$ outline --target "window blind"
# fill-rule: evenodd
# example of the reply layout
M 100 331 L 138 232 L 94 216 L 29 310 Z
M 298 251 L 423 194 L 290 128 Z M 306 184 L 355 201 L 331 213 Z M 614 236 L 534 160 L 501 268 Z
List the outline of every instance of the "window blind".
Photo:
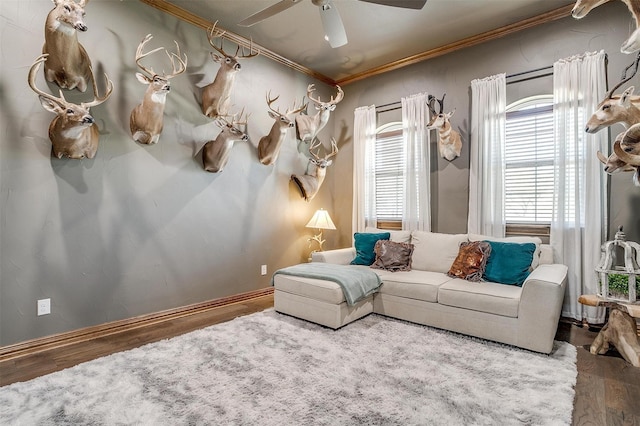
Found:
M 554 142 L 553 137 L 553 107 L 551 99 L 542 100 L 538 99 L 534 102 L 526 103 L 520 103 L 516 110 L 508 111 L 506 116 L 505 165 L 505 192 L 504 196 L 505 208 L 505 218 L 507 223 L 529 223 L 534 224 L 551 222 L 553 205 Z
M 404 175 L 405 163 L 401 130 L 395 130 L 378 134 L 376 141 L 375 159 L 376 211 L 378 221 L 402 221 L 402 216 Z

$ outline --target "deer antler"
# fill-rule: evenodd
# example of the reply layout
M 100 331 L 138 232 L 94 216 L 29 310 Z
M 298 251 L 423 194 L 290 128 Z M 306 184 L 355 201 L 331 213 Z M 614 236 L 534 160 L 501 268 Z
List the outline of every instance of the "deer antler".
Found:
M 435 103 L 436 99 L 433 95 L 429 95 L 428 98 L 428 102 L 427 104 L 430 111 L 433 116 L 438 115 L 438 114 L 435 110 L 434 101 Z
M 332 149 L 330 153 L 326 154 L 322 159 L 318 156 L 321 144 L 320 139 L 316 138 L 312 141 L 309 147 L 309 153 L 318 161 L 325 161 L 334 156 L 337 155 L 338 151 L 336 139 L 332 137 L 331 140 L 331 145 Z M 313 152 L 314 148 L 318 148 L 317 152 Z
M 283 115 L 279 112 L 279 109 L 274 109 L 272 108 L 272 104 L 277 100 L 279 99 L 279 95 L 272 99 L 270 95 L 271 91 L 267 92 L 266 101 L 270 110 L 275 113 L 279 115 Z
M 332 137 L 331 139 L 331 143 L 332 151 L 327 156 L 326 154 L 324 159 L 327 160 L 332 157 L 336 155 L 337 155 L 338 151 L 336 139 Z
M 172 72 L 164 77 L 167 79 L 170 79 L 184 72 L 186 69 L 188 59 L 186 54 L 186 52 L 184 56 L 184 60 L 182 59 L 179 44 L 174 40 L 176 47 L 177 53 L 169 53 L 165 48 L 165 51 L 171 63 L 172 67 Z M 176 66 L 176 59 L 178 63 L 178 69 Z
M 287 111 L 285 114 L 285 115 L 296 114 L 301 112 L 307 109 L 308 104 L 303 101 L 301 106 L 299 108 L 295 108 L 295 99 L 292 107 L 293 109 L 291 110 L 287 109 Z
M 210 45 L 219 53 L 224 56 L 230 56 L 224 51 L 223 46 L 223 41 L 222 37 L 226 32 L 227 31 L 222 31 L 218 33 L 220 34 L 214 35 L 214 31 L 216 27 L 218 21 L 216 21 L 211 28 L 211 29 L 208 33 L 208 40 Z M 217 38 L 220 38 L 221 42 L 219 47 L 212 41 Z
M 251 58 L 256 56 L 261 52 L 257 49 L 255 53 L 253 53 L 253 47 L 252 38 L 250 38 L 249 50 L 249 54 L 247 54 L 246 55 L 244 46 L 242 46 L 238 45 L 234 58 L 237 58 L 240 50 L 242 47 L 242 53 L 241 58 Z
M 140 69 L 148 74 L 152 77 L 158 74 L 151 68 L 147 68 L 140 63 L 141 60 L 149 55 L 158 51 L 163 50 L 163 47 L 157 48 L 146 53 L 143 53 L 143 49 L 147 42 L 148 42 L 154 37 L 150 34 L 147 34 L 142 40 L 138 46 L 135 57 L 135 61 L 137 65 Z
M 51 94 L 38 89 L 35 83 L 36 76 L 40 66 L 40 64 L 46 61 L 49 55 L 50 54 L 42 54 L 37 58 L 31 66 L 28 76 L 28 81 L 29 85 L 35 93 L 47 99 L 60 105 L 66 103 L 62 90 L 60 90 L 60 97 L 56 97 Z
M 335 105 L 341 101 L 344 97 L 344 93 L 340 86 L 336 85 L 338 92 L 335 99 L 331 95 L 330 100 L 327 104 L 331 105 Z M 320 98 L 312 98 L 312 94 L 315 90 L 314 84 L 309 84 L 307 88 L 307 97 L 315 103 L 319 104 L 323 103 Z
M 105 79 L 106 87 L 105 94 L 101 97 L 98 96 L 98 89 L 93 69 L 90 65 L 89 69 L 90 71 L 94 96 L 94 100 L 90 102 L 83 102 L 82 105 L 83 107 L 88 108 L 99 105 L 108 99 L 111 94 L 113 90 L 113 83 L 108 77 L 105 72 Z
M 621 86 L 627 82 L 636 75 L 640 61 L 640 51 L 636 57 L 635 61 L 628 65 L 623 72 L 621 77 L 621 81 L 613 88 L 610 91 L 607 95 L 608 99 L 612 98 L 615 91 Z M 628 78 L 626 75 L 629 70 L 633 65 L 634 69 L 632 73 Z

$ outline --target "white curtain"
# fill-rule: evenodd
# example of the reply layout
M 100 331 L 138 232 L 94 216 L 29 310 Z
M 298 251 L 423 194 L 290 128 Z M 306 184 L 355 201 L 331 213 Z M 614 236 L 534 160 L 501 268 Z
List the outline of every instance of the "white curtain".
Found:
M 430 231 L 431 227 L 430 202 L 430 170 L 429 153 L 430 141 L 429 132 L 426 128 L 428 121 L 428 113 L 427 104 L 428 96 L 425 92 L 401 98 L 402 114 L 403 141 L 405 149 L 405 162 L 406 166 L 404 176 L 405 195 L 403 205 L 403 229 L 410 230 Z
M 504 73 L 482 79 L 476 79 L 471 82 L 472 100 L 470 143 L 469 209 L 468 222 L 468 232 L 498 237 L 503 237 L 505 233 L 504 204 L 503 200 L 504 176 L 504 149 L 506 126 L 506 75 Z
M 606 93 L 605 53 L 601 51 L 565 58 L 554 63 L 554 112 L 555 162 L 554 215 L 551 228 L 551 241 L 557 261 L 569 267 L 568 282 L 562 312 L 563 316 L 595 323 L 604 322 L 604 309 L 589 308 L 578 303 L 578 297 L 582 294 L 596 294 L 597 284 L 594 270 L 600 257 L 600 247 L 606 236 L 607 189 L 606 176 L 596 156 L 596 151 L 609 152 L 607 131 L 591 134 L 585 133 L 584 128 L 586 122 Z
M 352 224 L 352 232 L 363 232 L 367 226 L 376 227 L 377 223 L 375 204 L 375 179 L 366 179 L 366 176 L 370 176 L 375 170 L 376 113 L 375 105 L 356 108 L 354 112 L 354 144 L 353 167 L 353 201 Z

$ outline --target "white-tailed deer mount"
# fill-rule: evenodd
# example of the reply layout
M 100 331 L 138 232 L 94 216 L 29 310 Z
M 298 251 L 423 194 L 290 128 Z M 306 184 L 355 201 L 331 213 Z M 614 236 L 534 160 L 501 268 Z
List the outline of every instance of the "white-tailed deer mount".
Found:
M 202 110 L 205 115 L 211 118 L 221 117 L 230 115 L 228 112 L 230 103 L 231 93 L 236 74 L 241 68 L 238 58 L 251 58 L 258 55 L 259 51 L 253 52 L 252 42 L 249 47 L 249 53 L 245 52 L 244 47 L 242 47 L 242 55 L 238 57 L 241 47 L 239 45 L 234 56 L 232 56 L 226 53 L 223 48 L 223 39 L 224 31 L 218 33 L 215 29 L 215 23 L 207 34 L 210 45 L 222 56 L 220 56 L 211 51 L 211 56 L 214 61 L 221 64 L 213 82 L 203 88 L 202 97 Z M 220 38 L 220 46 L 218 47 L 214 42 L 215 38 Z
M 215 139 L 206 143 L 203 149 L 203 164 L 206 171 L 215 173 L 222 171 L 228 161 L 234 142 L 242 140 L 243 141 L 248 140 L 248 135 L 240 129 L 239 125 L 246 125 L 248 116 L 245 121 L 241 121 L 243 113 L 241 111 L 239 120 L 235 120 L 235 114 L 231 122 L 223 117 L 216 118 L 215 122 L 222 130 Z
M 640 186 L 640 123 L 632 126 L 625 132 L 623 133 L 621 139 L 619 135 L 613 145 L 613 154 L 622 162 L 633 168 L 635 172 L 633 176 L 633 181 L 635 186 Z
M 139 143 L 146 144 L 156 144 L 163 129 L 163 119 L 167 93 L 170 91 L 170 79 L 184 72 L 187 65 L 187 55 L 182 59 L 179 46 L 175 41 L 177 53 L 170 53 L 162 47 L 143 53 L 144 46 L 153 38 L 149 33 L 141 42 L 137 48 L 135 62 L 142 72 L 136 73 L 138 81 L 148 86 L 142 102 L 133 109 L 130 116 L 130 129 L 134 140 Z M 152 69 L 142 65 L 141 60 L 151 54 L 164 49 L 171 63 L 172 73 L 159 75 Z
M 258 154 L 260 162 L 265 165 L 271 165 L 276 162 L 281 146 L 289 129 L 294 127 L 293 116 L 306 109 L 308 105 L 303 103 L 302 107 L 296 108 L 295 103 L 292 110 L 287 109 L 286 113 L 282 113 L 277 109 L 273 109 L 272 104 L 280 97 L 271 98 L 270 92 L 266 96 L 266 101 L 269 108 L 268 115 L 275 120 L 268 135 L 262 137 L 259 142 L 258 147 Z
M 77 31 L 86 32 L 87 28 L 84 22 L 84 8 L 88 0 L 81 0 L 77 2 L 73 0 L 52 0 L 55 6 L 48 14 L 45 25 L 45 42 L 41 53 L 50 55 L 44 66 L 46 81 L 54 82 L 63 89 L 72 89 L 76 88 L 82 92 L 86 91 L 91 75 L 91 61 L 85 49 L 79 42 L 77 36 Z
M 301 114 L 295 117 L 297 139 L 306 142 L 314 141 L 320 130 L 325 126 L 329 119 L 331 111 L 335 110 L 336 106 L 344 97 L 344 93 L 340 87 L 336 86 L 338 92 L 335 98 L 331 96 L 329 102 L 323 102 L 319 97 L 315 98 L 311 95 L 315 89 L 313 84 L 309 84 L 307 88 L 307 97 L 314 103 L 318 113 L 312 116 Z
M 92 71 L 91 76 L 94 98 L 91 102 L 83 103 L 79 105 L 66 101 L 61 89 L 60 96 L 56 97 L 37 88 L 35 82 L 36 77 L 40 64 L 47 61 L 47 55 L 45 54 L 37 58 L 31 66 L 28 77 L 28 82 L 33 91 L 39 95 L 40 102 L 45 109 L 56 114 L 49 127 L 49 137 L 52 143 L 52 155 L 58 158 L 66 157 L 74 159 L 93 158 L 98 148 L 99 136 L 99 131 L 94 119 L 90 113 L 90 107 L 100 105 L 110 96 L 114 86 L 105 73 L 106 89 L 104 96 L 98 96 L 98 90 Z
M 622 0 L 627 6 L 635 21 L 636 29 L 622 45 L 621 50 L 622 53 L 631 53 L 640 49 L 640 0 Z M 609 1 L 610 0 L 577 0 L 572 11 L 572 16 L 577 19 L 580 19 L 587 15 L 590 11 L 596 7 Z
M 446 113 L 443 112 L 443 105 L 446 92 L 441 100 L 437 99 L 433 96 L 429 94 L 428 101 L 428 107 L 431 113 L 431 120 L 427 125 L 427 129 L 436 129 L 438 132 L 438 148 L 440 156 L 450 161 L 460 156 L 462 145 L 460 134 L 456 131 L 452 129 L 449 118 L 455 113 L 455 108 L 452 112 Z M 436 112 L 434 104 L 436 100 L 439 104 L 439 112 Z
M 338 152 L 337 144 L 334 138 L 331 139 L 331 143 L 332 151 L 321 158 L 319 155 L 320 141 L 316 138 L 311 144 L 309 148 L 310 157 L 309 162 L 313 169 L 313 174 L 306 173 L 301 176 L 292 174 L 291 179 L 295 182 L 299 189 L 303 198 L 307 201 L 313 199 L 319 190 L 326 176 L 326 170 L 332 163 L 331 157 L 335 156 Z M 317 148 L 316 152 L 312 151 Z

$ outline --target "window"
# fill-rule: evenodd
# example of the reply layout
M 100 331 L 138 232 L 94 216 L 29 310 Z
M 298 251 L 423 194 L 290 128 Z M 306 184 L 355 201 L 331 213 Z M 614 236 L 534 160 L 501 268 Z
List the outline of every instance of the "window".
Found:
M 375 151 L 375 171 L 373 175 L 375 182 L 375 199 L 377 226 L 383 229 L 402 229 L 402 210 L 403 206 L 405 155 L 403 145 L 402 124 L 398 122 L 392 122 L 377 129 Z
M 504 157 L 505 165 L 504 212 L 507 225 L 507 233 L 509 233 L 509 224 L 519 229 L 534 228 L 540 225 L 550 225 L 552 218 L 554 180 L 553 100 L 553 95 L 543 95 L 524 99 L 507 106 L 505 150 Z

